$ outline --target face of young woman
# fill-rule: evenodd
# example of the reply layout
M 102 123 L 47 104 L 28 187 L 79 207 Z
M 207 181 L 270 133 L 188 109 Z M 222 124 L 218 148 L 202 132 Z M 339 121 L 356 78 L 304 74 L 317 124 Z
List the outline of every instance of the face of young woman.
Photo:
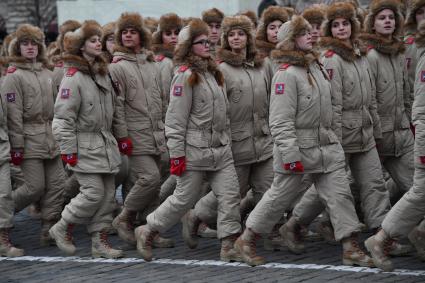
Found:
M 221 25 L 220 23 L 212 22 L 208 24 L 209 28 L 209 39 L 213 45 L 216 45 L 218 42 L 220 38 L 221 30 Z
M 163 31 L 162 34 L 162 42 L 167 45 L 171 45 L 175 46 L 177 44 L 177 40 L 179 32 L 180 31 L 176 29 L 172 29 L 168 31 Z
M 346 40 L 350 38 L 351 36 L 351 23 L 349 20 L 342 18 L 337 18 L 332 21 L 331 28 L 332 37 L 342 40 Z
M 132 28 L 127 28 L 123 30 L 121 34 L 122 43 L 124 47 L 132 49 L 136 49 L 141 47 L 141 41 L 139 32 L 136 29 Z
M 304 34 L 300 35 L 295 38 L 295 43 L 298 49 L 302 50 L 303 51 L 310 51 L 312 48 L 311 32 L 307 32 Z
M 423 6 L 417 10 L 415 14 L 416 22 L 418 24 L 423 20 L 425 19 L 425 6 Z
M 280 27 L 283 23 L 279 20 L 275 20 L 267 25 L 266 33 L 267 35 L 267 41 L 271 43 L 276 43 L 278 42 L 277 38 L 277 34 Z
M 239 51 L 245 49 L 247 44 L 247 36 L 245 32 L 241 29 L 234 29 L 228 32 L 228 40 L 230 48 L 234 51 Z
M 81 49 L 83 53 L 91 57 L 95 57 L 100 55 L 102 52 L 102 47 L 100 37 L 97 35 L 93 35 L 85 41 L 83 46 Z
M 113 50 L 115 45 L 115 39 L 114 34 L 112 34 L 108 36 L 106 40 L 106 47 L 107 51 L 111 54 L 113 54 Z
M 312 41 L 313 44 L 317 43 L 318 39 L 319 41 L 320 35 L 321 37 L 320 25 L 316 24 L 311 24 L 312 28 L 310 32 L 311 33 Z
M 20 52 L 23 57 L 31 60 L 37 58 L 38 54 L 38 45 L 32 40 L 26 39 L 28 40 L 25 40 L 21 41 L 20 46 Z
M 391 35 L 394 33 L 395 29 L 395 17 L 394 12 L 390 9 L 385 9 L 381 11 L 375 16 L 374 23 L 374 29 L 376 33 L 385 36 Z
M 195 38 L 192 43 L 192 52 L 193 54 L 202 58 L 209 58 L 210 56 L 210 42 L 207 35 L 200 35 Z

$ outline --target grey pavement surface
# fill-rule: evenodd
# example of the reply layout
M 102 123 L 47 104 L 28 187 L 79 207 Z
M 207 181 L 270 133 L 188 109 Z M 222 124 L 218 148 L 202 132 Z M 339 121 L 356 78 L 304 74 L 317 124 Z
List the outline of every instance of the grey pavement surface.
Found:
M 394 262 L 397 269 L 395 273 L 384 273 L 376 269 L 358 268 L 346 268 L 341 265 L 341 247 L 327 244 L 321 241 L 315 242 L 306 242 L 307 253 L 300 255 L 294 255 L 288 252 L 285 248 L 281 251 L 267 252 L 260 246 L 259 253 L 267 258 L 269 264 L 265 267 L 249 267 L 240 263 L 226 264 L 219 262 L 219 241 L 214 239 L 201 239 L 197 249 L 191 250 L 185 246 L 180 234 L 180 225 L 177 225 L 165 235 L 176 239 L 176 247 L 171 249 L 154 249 L 155 260 L 150 263 L 142 262 L 134 248 L 125 244 L 115 235 L 110 237 L 113 246 L 124 249 L 126 258 L 119 260 L 99 260 L 91 258 L 90 249 L 90 238 L 83 226 L 77 226 L 74 232 L 74 238 L 78 249 L 75 257 L 65 257 L 55 246 L 49 247 L 40 247 L 39 243 L 40 221 L 32 219 L 24 212 L 20 212 L 15 219 L 15 227 L 12 233 L 12 241 L 18 246 L 25 249 L 27 257 L 14 259 L 0 258 L 0 282 L 160 282 L 345 282 L 425 282 L 425 263 L 421 262 L 412 255 L 405 257 L 394 258 Z M 368 235 L 362 234 L 363 239 Z

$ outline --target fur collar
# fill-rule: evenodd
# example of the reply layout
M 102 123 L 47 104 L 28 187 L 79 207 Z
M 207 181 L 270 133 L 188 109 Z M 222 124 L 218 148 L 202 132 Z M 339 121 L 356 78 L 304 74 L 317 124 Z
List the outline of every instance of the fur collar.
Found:
M 331 37 L 322 37 L 319 42 L 320 47 L 328 50 L 332 50 L 345 60 L 353 62 L 360 56 L 364 56 L 367 52 L 366 46 L 359 41 L 355 39 L 353 42 L 352 46 L 338 39 Z
M 254 58 L 249 59 L 244 56 L 241 54 L 237 54 L 227 49 L 219 48 L 217 51 L 217 60 L 225 62 L 233 66 L 241 66 L 244 64 L 248 66 L 254 67 L 258 67 L 262 65 L 264 60 L 261 56 L 257 53 Z
M 106 75 L 108 72 L 108 64 L 102 56 L 97 56 L 93 64 L 90 64 L 86 59 L 81 56 L 80 56 L 68 54 L 67 55 L 63 55 L 62 58 L 67 68 L 68 67 L 73 67 L 86 74 L 90 75 L 94 75 L 98 74 L 102 76 Z
M 391 40 L 386 39 L 378 35 L 374 34 L 366 33 L 364 33 L 359 35 L 359 40 L 363 41 L 368 47 L 369 48 L 373 48 L 377 50 L 378 52 L 389 55 L 398 55 L 399 53 L 403 53 L 405 50 L 405 46 L 404 42 L 395 38 Z
M 256 47 L 261 57 L 264 58 L 270 56 L 270 53 L 275 49 L 276 45 L 276 44 L 261 40 L 257 39 L 256 40 Z
M 132 50 L 128 48 L 116 44 L 114 47 L 114 55 L 115 57 L 115 53 L 119 53 L 131 55 L 139 55 Z M 154 62 L 154 56 L 153 52 L 144 48 L 142 48 L 141 52 L 138 54 L 146 54 L 146 60 L 152 62 Z
M 317 61 L 319 55 L 312 51 L 310 52 L 306 52 L 297 50 L 291 50 L 277 49 L 273 51 L 272 50 L 271 56 L 272 60 L 276 61 L 277 63 L 281 64 L 285 63 L 297 66 L 301 66 L 307 68 L 309 67 L 312 62 Z
M 199 57 L 192 54 L 190 54 L 182 59 L 184 60 L 174 60 L 175 66 L 179 67 L 180 66 L 184 65 L 189 67 L 192 73 L 188 79 L 189 85 L 193 86 L 198 84 L 200 81 L 200 74 L 207 72 L 212 73 L 216 80 L 219 86 L 223 86 L 224 82 L 224 79 L 222 74 L 214 60 L 211 58 L 207 59 L 203 59 Z
M 48 60 L 41 60 L 40 62 L 38 59 L 36 63 L 32 63 L 32 62 L 27 60 L 25 57 L 19 56 L 9 56 L 11 57 L 7 57 L 7 59 L 8 63 L 17 67 L 17 68 L 31 70 L 35 70 L 40 71 L 42 67 L 43 68 L 52 69 L 52 66 L 46 61 Z
M 173 59 L 173 57 L 175 46 L 171 45 L 167 45 L 160 43 L 162 44 L 153 44 L 152 46 L 152 50 L 155 54 L 159 55 L 163 55 L 168 58 Z

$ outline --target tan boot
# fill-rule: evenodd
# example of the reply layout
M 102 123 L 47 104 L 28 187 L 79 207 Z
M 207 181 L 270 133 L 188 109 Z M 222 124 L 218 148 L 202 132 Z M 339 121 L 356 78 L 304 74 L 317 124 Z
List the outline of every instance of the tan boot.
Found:
M 190 249 L 194 249 L 197 247 L 198 243 L 198 239 L 197 232 L 200 221 L 196 216 L 194 212 L 194 210 L 190 210 L 181 218 L 182 224 L 182 235 L 184 240 L 186 244 Z
M 243 259 L 240 253 L 235 249 L 234 248 L 234 244 L 237 238 L 237 237 L 236 233 L 235 235 L 231 235 L 222 239 L 221 242 L 220 260 L 227 262 L 232 262 L 236 261 L 239 262 L 243 262 Z
M 304 244 L 302 242 L 301 226 L 298 224 L 294 217 L 291 217 L 279 230 L 280 233 L 286 245 L 290 251 L 296 254 L 300 254 L 304 252 L 305 248 Z
M 40 245 L 43 247 L 54 245 L 54 240 L 50 237 L 49 232 L 50 228 L 57 222 L 47 221 L 42 221 L 42 224 L 40 236 Z
M 76 251 L 76 248 L 73 243 L 72 232 L 74 225 L 75 224 L 71 224 L 67 223 L 62 219 L 56 223 L 49 231 L 50 236 L 55 240 L 57 247 L 68 255 L 74 255 Z
M 334 245 L 337 244 L 337 241 L 335 240 L 334 231 L 332 224 L 328 221 L 319 221 L 318 225 L 317 226 L 317 233 L 321 235 L 326 243 Z
M 142 256 L 145 261 L 151 261 L 152 259 L 152 249 L 153 241 L 154 237 L 159 233 L 150 229 L 149 225 L 143 225 L 135 229 L 135 235 L 137 242 L 137 249 L 138 251 Z
M 375 267 L 374 263 L 372 259 L 372 258 L 365 254 L 365 253 L 359 246 L 359 245 L 356 234 L 346 238 L 341 241 L 342 242 L 343 250 L 343 264 L 345 265 L 354 266 L 371 267 Z
M 13 257 L 17 257 L 22 256 L 24 255 L 24 251 L 23 249 L 19 249 L 13 246 L 10 241 L 9 233 L 9 229 L 2 228 L 4 229 L 0 229 L 0 256 Z
M 279 231 L 279 225 L 275 225 L 272 231 L 268 236 L 264 238 L 263 247 L 265 250 L 270 251 L 280 251 L 284 247 L 286 246 L 284 240 L 280 234 Z
M 171 238 L 166 238 L 162 237 L 158 234 L 154 237 L 153 242 L 153 247 L 156 248 L 173 248 L 175 245 L 174 240 Z
M 234 248 L 241 256 L 244 262 L 249 265 L 252 266 L 262 265 L 265 264 L 265 260 L 263 257 L 256 255 L 256 242 L 260 237 L 250 229 L 246 228 L 244 232 L 239 237 L 234 244 Z
M 392 256 L 405 256 L 407 255 L 413 251 L 413 247 L 409 244 L 402 244 L 395 240 L 392 240 L 389 246 L 389 255 Z
M 417 226 L 409 233 L 408 237 L 410 241 L 414 246 L 416 248 L 417 254 L 419 258 L 421 261 L 425 261 L 425 231 L 418 228 L 418 226 Z
M 389 250 L 389 246 L 391 245 L 392 239 L 387 235 L 383 229 L 381 229 L 374 235 L 365 240 L 365 245 L 366 249 L 370 252 L 375 266 L 385 271 L 390 271 L 394 270 L 393 265 L 388 256 Z
M 93 258 L 106 258 L 111 259 L 120 258 L 124 256 L 123 251 L 121 250 L 113 249 L 109 243 L 108 240 L 108 233 L 105 229 L 105 231 L 98 232 L 94 232 L 92 235 L 92 246 L 91 250 Z
M 119 215 L 113 220 L 112 225 L 117 231 L 120 238 L 127 243 L 134 245 L 136 244 L 136 240 L 134 234 L 134 229 L 133 222 L 136 216 L 136 213 L 131 211 L 124 207 Z
M 217 238 L 217 231 L 213 229 L 212 229 L 205 223 L 203 222 L 199 225 L 197 233 L 198 235 L 199 236 L 203 238 Z

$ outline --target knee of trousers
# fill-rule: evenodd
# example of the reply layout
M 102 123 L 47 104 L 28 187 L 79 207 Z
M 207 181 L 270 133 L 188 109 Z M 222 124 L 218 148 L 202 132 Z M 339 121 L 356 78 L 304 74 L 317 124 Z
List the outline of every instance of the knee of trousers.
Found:
M 83 195 L 87 202 L 94 206 L 97 206 L 101 204 L 105 197 L 105 192 L 102 190 L 101 189 L 92 187 L 91 189 L 85 189 L 85 192 L 84 190 Z
M 159 172 L 152 172 L 148 174 L 144 173 L 139 174 L 138 178 L 135 184 L 135 186 L 139 186 L 141 188 L 145 191 L 150 191 L 155 192 L 160 190 L 160 180 L 161 176 L 160 176 Z

